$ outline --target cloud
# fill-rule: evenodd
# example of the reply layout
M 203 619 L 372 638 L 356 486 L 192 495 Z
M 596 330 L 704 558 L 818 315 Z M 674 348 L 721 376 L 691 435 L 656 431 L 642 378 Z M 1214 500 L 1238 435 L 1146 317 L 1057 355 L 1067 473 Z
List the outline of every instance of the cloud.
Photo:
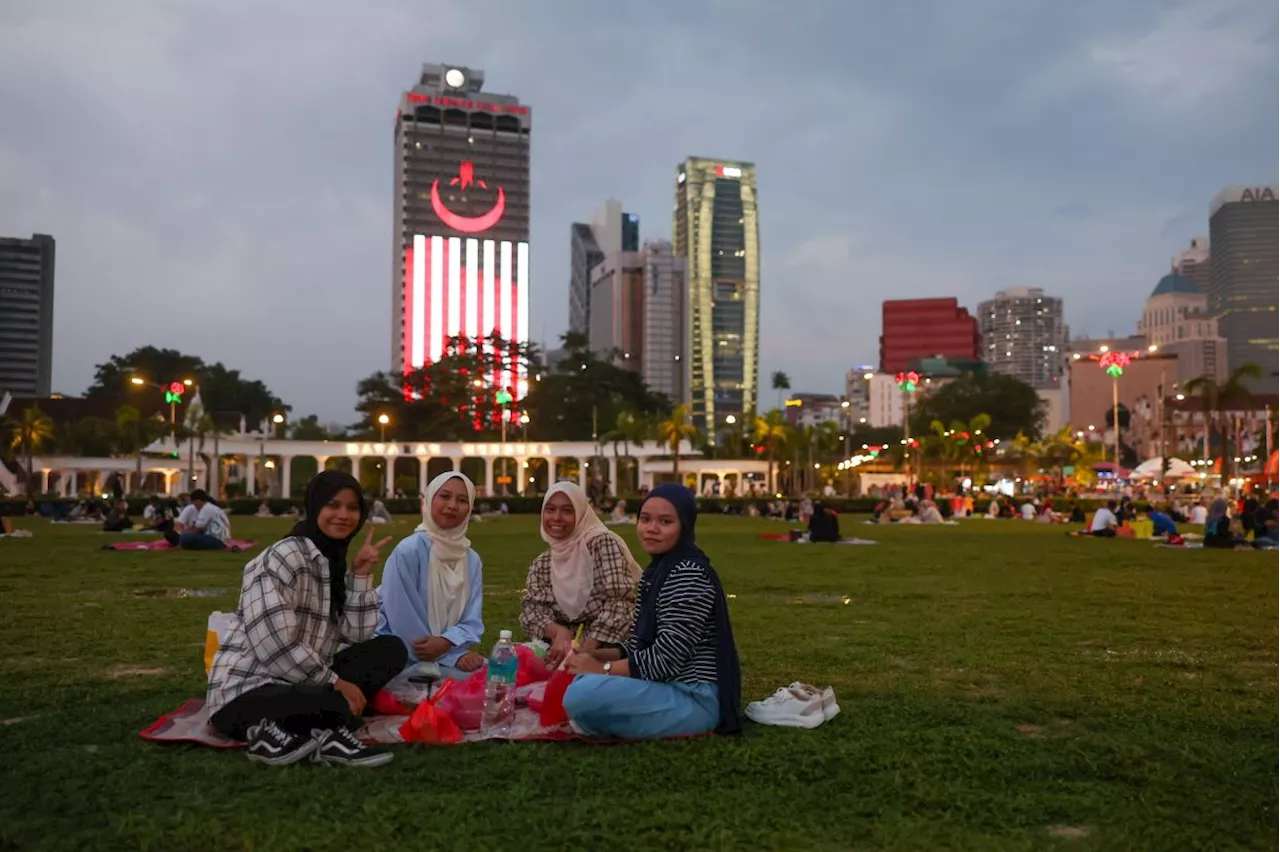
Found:
M 1247 0 L 1062 4 L 996 0 L 862 7 L 833 1 L 794 5 L 784 14 L 763 1 L 692 4 L 653 0 L 638 17 L 602 4 L 388 0 L 368 9 L 331 1 L 209 4 L 27 0 L 0 6 L 0 234 L 51 233 L 59 240 L 54 384 L 70 393 L 87 386 L 95 363 L 144 343 L 181 347 L 262 378 L 299 411 L 350 421 L 356 380 L 390 363 L 392 111 L 424 61 L 461 62 L 486 71 L 486 90 L 514 93 L 533 107 L 532 312 L 535 337 L 553 342 L 567 319 L 568 227 L 611 196 L 640 217 L 643 238 L 669 238 L 675 167 L 688 154 L 753 160 L 761 179 L 762 375 L 785 368 L 798 389 L 837 391 L 848 364 L 875 359 L 882 299 L 952 294 L 971 307 L 1003 286 L 1040 286 L 1065 297 L 1072 326 L 1098 332 L 1103 322 L 1127 328 L 1176 247 L 1206 230 L 1207 201 L 1225 184 L 1274 178 L 1276 145 L 1275 5 Z

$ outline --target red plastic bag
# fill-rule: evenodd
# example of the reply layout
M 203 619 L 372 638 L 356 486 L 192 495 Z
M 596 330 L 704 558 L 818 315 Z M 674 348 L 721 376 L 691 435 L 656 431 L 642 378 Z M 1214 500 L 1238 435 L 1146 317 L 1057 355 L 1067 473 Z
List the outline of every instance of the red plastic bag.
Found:
M 540 716 L 540 725 L 544 727 L 551 727 L 561 725 L 569 719 L 563 705 L 563 699 L 568 687 L 575 677 L 567 671 L 560 670 L 552 674 L 545 690 Z
M 462 731 L 479 730 L 482 723 L 485 700 L 485 673 L 483 668 L 464 681 L 450 683 L 432 700 L 433 705 L 445 713 Z
M 421 702 L 398 731 L 405 742 L 418 742 L 432 744 L 454 744 L 462 741 L 462 732 L 449 715 L 438 707 L 428 702 Z
M 370 703 L 371 712 L 375 715 L 408 715 L 412 712 L 411 708 L 405 705 L 391 693 L 384 689 L 377 692 Z
M 517 687 L 521 687 L 546 680 L 551 677 L 552 672 L 541 658 L 528 646 L 522 644 L 515 646 L 518 660 L 517 679 Z

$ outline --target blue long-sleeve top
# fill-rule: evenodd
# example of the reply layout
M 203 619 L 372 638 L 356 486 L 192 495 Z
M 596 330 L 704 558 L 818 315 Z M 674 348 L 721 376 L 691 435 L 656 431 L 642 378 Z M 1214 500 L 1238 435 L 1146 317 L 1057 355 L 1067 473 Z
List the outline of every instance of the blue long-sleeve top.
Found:
M 415 533 L 401 541 L 389 556 L 383 574 L 380 589 L 381 607 L 376 635 L 395 635 L 403 641 L 409 654 L 408 665 L 418 663 L 412 643 L 424 637 L 439 635 L 453 643 L 453 647 L 435 661 L 442 666 L 456 666 L 457 660 L 482 638 L 484 631 L 482 616 L 483 585 L 481 558 L 472 550 L 468 552 L 467 560 L 470 591 L 459 623 L 442 632 L 428 622 L 428 584 L 431 541 L 426 536 Z
M 1170 535 L 1178 533 L 1175 523 L 1169 515 L 1158 511 L 1154 511 L 1150 513 L 1150 518 L 1153 524 L 1153 535 Z

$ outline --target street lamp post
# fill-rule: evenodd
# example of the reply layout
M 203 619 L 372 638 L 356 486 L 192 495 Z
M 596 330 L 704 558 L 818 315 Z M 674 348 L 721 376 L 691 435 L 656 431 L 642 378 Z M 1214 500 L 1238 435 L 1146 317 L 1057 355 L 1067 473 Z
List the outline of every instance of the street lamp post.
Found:
M 844 457 L 843 461 L 847 462 L 850 456 L 851 432 L 851 420 L 849 411 L 851 404 L 848 399 L 841 400 L 842 418 L 842 426 L 844 433 Z M 844 468 L 844 490 L 846 498 L 851 497 L 850 482 L 850 468 L 846 465 Z
M 150 387 L 162 391 L 170 409 L 170 437 L 176 448 L 177 443 L 176 434 L 176 405 L 180 402 L 186 389 L 194 386 L 193 380 L 185 379 L 180 382 L 172 382 L 167 385 L 162 385 L 135 375 L 130 378 L 130 383 L 138 387 Z
M 264 421 L 260 442 L 259 465 L 259 471 L 256 475 L 259 483 L 269 482 L 265 471 L 271 468 L 265 460 L 265 442 L 268 436 L 268 429 L 273 427 L 268 427 Z M 285 422 L 284 414 L 276 413 L 269 419 L 276 429 Z M 268 493 L 264 496 L 271 497 L 271 487 L 269 484 L 267 488 Z
M 385 444 L 386 436 L 386 428 L 390 421 L 389 415 L 383 413 L 378 416 L 377 421 L 380 426 L 380 442 Z

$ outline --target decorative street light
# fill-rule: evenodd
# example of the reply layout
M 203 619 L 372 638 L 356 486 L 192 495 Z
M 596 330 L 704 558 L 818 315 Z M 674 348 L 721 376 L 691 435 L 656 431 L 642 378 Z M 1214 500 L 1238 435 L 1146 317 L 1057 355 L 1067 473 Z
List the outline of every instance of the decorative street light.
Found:
M 904 371 L 896 374 L 895 378 L 898 388 L 903 393 L 904 448 L 904 463 L 910 480 L 910 450 L 912 446 L 910 432 L 909 420 L 910 412 L 910 395 L 917 390 L 920 382 L 920 374 L 914 371 Z
M 390 421 L 389 416 L 385 413 L 378 415 L 377 421 L 380 426 L 380 442 L 385 443 L 386 428 Z
M 170 436 L 176 447 L 176 405 L 183 403 L 183 396 L 186 390 L 194 386 L 193 380 L 185 379 L 180 382 L 176 381 L 163 385 L 148 380 L 138 375 L 133 375 L 130 379 L 131 384 L 138 387 L 150 387 L 162 391 L 166 402 L 170 408 Z
M 1110 350 L 1108 346 L 1104 345 L 1099 348 L 1099 354 L 1090 356 L 1112 378 L 1113 394 L 1113 461 L 1116 472 L 1120 470 L 1120 426 L 1118 416 L 1119 401 L 1118 396 L 1118 380 L 1128 366 L 1143 354 L 1138 351 L 1126 352 Z M 1159 348 L 1152 344 L 1147 351 L 1153 354 Z

